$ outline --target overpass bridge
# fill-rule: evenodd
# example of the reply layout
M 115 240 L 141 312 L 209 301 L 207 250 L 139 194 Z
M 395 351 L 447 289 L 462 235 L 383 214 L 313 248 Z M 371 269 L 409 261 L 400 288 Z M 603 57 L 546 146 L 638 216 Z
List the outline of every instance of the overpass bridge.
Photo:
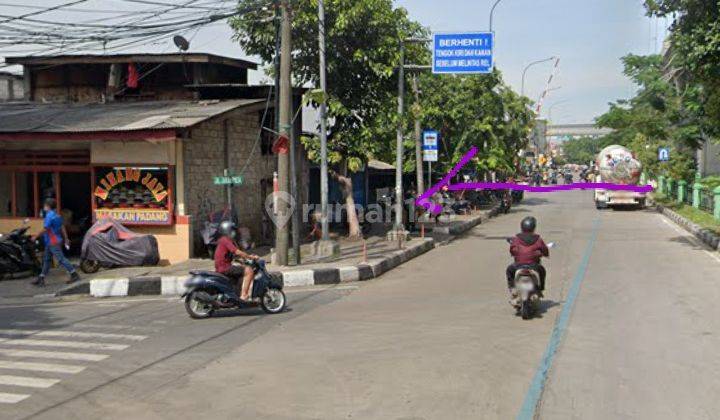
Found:
M 607 128 L 599 128 L 592 124 L 565 124 L 561 125 L 547 125 L 546 137 L 600 137 L 612 133 L 614 130 Z

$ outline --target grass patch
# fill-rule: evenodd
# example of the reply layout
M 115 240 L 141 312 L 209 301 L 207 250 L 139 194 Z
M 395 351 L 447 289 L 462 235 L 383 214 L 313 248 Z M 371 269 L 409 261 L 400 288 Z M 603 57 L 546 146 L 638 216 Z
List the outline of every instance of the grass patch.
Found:
M 708 229 L 720 235 L 720 221 L 715 220 L 713 215 L 709 213 L 684 204 L 680 204 L 661 194 L 656 194 L 654 198 L 656 202 L 672 210 L 705 229 Z

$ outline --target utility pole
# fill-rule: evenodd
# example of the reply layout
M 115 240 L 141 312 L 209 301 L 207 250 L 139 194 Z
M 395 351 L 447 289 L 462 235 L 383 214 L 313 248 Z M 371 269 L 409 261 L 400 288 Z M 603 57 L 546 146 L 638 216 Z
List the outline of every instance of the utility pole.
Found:
M 415 110 L 414 120 L 415 138 L 416 142 L 415 146 L 416 164 L 416 178 L 417 194 L 418 196 L 424 193 L 423 161 L 423 153 L 422 149 L 423 143 L 421 128 L 420 113 L 421 109 L 420 100 L 420 95 L 417 77 L 417 75 L 413 74 L 412 82 L 415 99 Z
M 318 0 L 319 33 L 320 87 L 323 94 L 323 99 L 320 105 L 320 131 L 321 153 L 321 219 L 322 241 L 329 241 L 328 199 L 328 173 L 327 150 L 327 108 L 326 101 L 327 91 L 326 72 L 325 49 L 325 23 L 324 0 Z
M 275 246 L 276 258 L 276 263 L 281 266 L 288 266 L 289 228 L 288 224 L 290 217 L 288 213 L 290 209 L 286 200 L 289 195 L 289 143 L 291 138 L 292 122 L 291 58 L 291 20 L 288 0 L 281 0 L 280 4 L 282 16 L 281 29 L 280 81 L 279 136 L 276 149 L 278 154 L 278 170 L 279 192 L 284 200 L 276 200 L 278 204 L 276 224 L 276 242 Z
M 400 62 L 398 70 L 398 113 L 396 147 L 396 179 L 395 196 L 396 200 L 395 207 L 395 233 L 399 237 L 404 234 L 404 227 L 402 214 L 403 208 L 403 189 L 402 185 L 403 171 L 404 138 L 403 129 L 405 82 L 405 51 L 404 40 L 400 40 Z

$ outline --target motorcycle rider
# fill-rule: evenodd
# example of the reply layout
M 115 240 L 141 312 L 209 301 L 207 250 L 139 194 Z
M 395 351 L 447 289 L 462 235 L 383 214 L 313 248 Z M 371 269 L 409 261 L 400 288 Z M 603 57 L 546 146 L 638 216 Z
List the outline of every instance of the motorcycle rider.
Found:
M 237 233 L 236 225 L 231 221 L 227 220 L 220 223 L 218 231 L 221 236 L 217 243 L 217 247 L 214 254 L 215 270 L 236 282 L 241 301 L 246 302 L 250 300 L 250 292 L 253 280 L 253 272 L 252 268 L 246 265 L 239 266 L 231 264 L 235 256 L 245 259 L 256 260 L 260 258 L 257 255 L 249 254 L 242 251 L 237 244 L 235 240 Z
M 515 262 L 507 267 L 506 273 L 508 289 L 513 300 L 518 296 L 514 285 L 516 271 L 520 268 L 528 268 L 537 271 L 540 277 L 539 294 L 542 298 L 545 286 L 546 270 L 541 264 L 541 257 L 549 257 L 549 249 L 540 236 L 535 233 L 537 225 L 537 220 L 533 217 L 525 217 L 521 223 L 521 232 L 514 237 L 510 245 L 510 253 L 514 258 Z
M 49 271 L 53 256 L 67 271 L 71 277 L 67 283 L 72 283 L 81 280 L 73 265 L 66 258 L 63 253 L 63 242 L 68 250 L 70 246 L 70 244 L 66 230 L 63 224 L 63 219 L 56 211 L 57 204 L 55 199 L 51 198 L 47 198 L 44 203 L 44 211 L 45 215 L 43 229 L 33 240 L 38 237 L 42 237 L 45 245 L 45 248 L 41 273 L 35 281 L 31 282 L 32 285 L 43 287 L 45 284 L 45 278 Z

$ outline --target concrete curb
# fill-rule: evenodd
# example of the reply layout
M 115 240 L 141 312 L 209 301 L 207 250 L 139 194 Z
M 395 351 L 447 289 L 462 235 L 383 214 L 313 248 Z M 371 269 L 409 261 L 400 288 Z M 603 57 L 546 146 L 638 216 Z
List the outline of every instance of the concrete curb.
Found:
M 694 235 L 697 239 L 701 241 L 712 249 L 720 252 L 720 235 L 718 235 L 714 232 L 708 229 L 703 228 L 677 213 L 661 205 L 657 205 L 657 211 L 678 225 Z
M 433 233 L 439 233 L 456 237 L 461 235 L 467 232 L 483 222 L 498 215 L 500 212 L 500 205 L 498 204 L 486 212 L 474 217 L 471 219 L 452 226 L 442 226 L 433 228 Z
M 391 252 L 379 259 L 373 259 L 365 263 L 334 268 L 324 268 L 288 271 L 277 271 L 271 273 L 282 278 L 286 287 L 292 287 L 336 284 L 355 281 L 363 281 L 376 278 L 402 264 L 433 249 L 436 242 L 430 238 L 416 238 L 406 244 L 406 248 Z M 89 295 L 93 297 L 117 297 L 147 295 L 178 296 L 185 292 L 184 283 L 189 276 L 139 276 L 130 278 L 113 278 L 84 281 L 69 286 L 55 293 L 55 296 L 84 295 Z

